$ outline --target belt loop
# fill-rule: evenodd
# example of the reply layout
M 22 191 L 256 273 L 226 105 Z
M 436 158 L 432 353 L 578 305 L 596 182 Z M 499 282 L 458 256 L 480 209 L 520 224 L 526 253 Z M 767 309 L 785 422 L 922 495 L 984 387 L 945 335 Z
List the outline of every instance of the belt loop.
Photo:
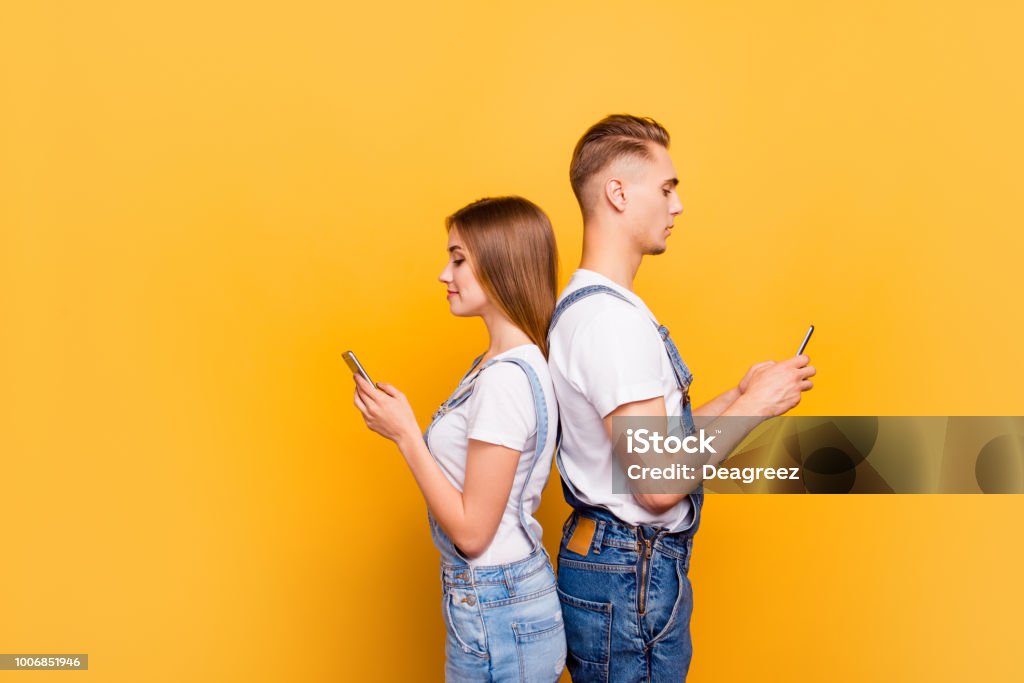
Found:
M 573 509 L 571 514 L 567 517 L 565 522 L 563 525 L 563 536 L 573 524 L 575 524 L 578 518 L 578 510 Z
M 598 522 L 598 523 L 595 535 L 592 541 L 592 549 L 594 554 L 600 554 L 600 550 L 602 546 L 602 542 L 606 527 L 606 522 L 602 520 Z
M 508 566 L 503 564 L 502 570 L 504 581 L 509 597 L 514 597 L 516 594 L 514 578 Z

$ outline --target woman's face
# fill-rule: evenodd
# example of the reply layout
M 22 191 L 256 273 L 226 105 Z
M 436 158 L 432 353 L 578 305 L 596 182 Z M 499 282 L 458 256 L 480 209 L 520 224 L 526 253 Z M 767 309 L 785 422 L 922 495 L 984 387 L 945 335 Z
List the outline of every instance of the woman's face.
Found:
M 464 317 L 482 315 L 490 309 L 490 302 L 475 276 L 471 262 L 471 255 L 465 250 L 456 228 L 452 228 L 449 232 L 448 248 L 449 260 L 438 279 L 447 286 L 447 298 L 453 315 Z

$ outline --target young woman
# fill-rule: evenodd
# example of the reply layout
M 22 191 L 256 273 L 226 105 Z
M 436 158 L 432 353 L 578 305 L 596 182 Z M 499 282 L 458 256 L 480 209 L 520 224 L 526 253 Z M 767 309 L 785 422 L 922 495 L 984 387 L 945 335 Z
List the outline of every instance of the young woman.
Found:
M 445 678 L 450 681 L 558 681 L 565 660 L 565 636 L 555 579 L 549 558 L 541 543 L 541 527 L 533 517 L 548 477 L 556 440 L 558 412 L 545 358 L 547 327 L 556 301 L 557 251 L 549 219 L 539 207 L 520 197 L 484 198 L 465 207 L 447 219 L 449 261 L 438 279 L 446 285 L 451 312 L 458 317 L 482 317 L 490 339 L 486 353 L 476 359 L 453 393 L 437 411 L 424 435 L 404 395 L 391 385 L 380 383 L 375 388 L 358 375 L 355 402 L 370 429 L 396 442 L 427 502 L 432 535 L 442 559 L 442 610 L 447 629 Z

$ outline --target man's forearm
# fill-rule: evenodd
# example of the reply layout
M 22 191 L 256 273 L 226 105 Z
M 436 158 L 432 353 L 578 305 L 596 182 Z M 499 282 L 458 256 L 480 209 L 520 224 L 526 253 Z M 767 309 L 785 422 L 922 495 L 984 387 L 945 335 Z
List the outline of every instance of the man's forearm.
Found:
M 723 393 L 692 411 L 695 416 L 708 417 L 716 417 L 720 415 L 735 402 L 737 398 L 741 395 L 737 387 L 734 387 Z

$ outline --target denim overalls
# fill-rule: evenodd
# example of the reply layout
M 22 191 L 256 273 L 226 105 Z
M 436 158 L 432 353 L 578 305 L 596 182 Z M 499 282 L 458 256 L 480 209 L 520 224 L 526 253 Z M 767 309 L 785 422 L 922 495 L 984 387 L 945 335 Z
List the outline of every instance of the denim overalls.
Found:
M 557 458 L 565 499 L 574 509 L 564 525 L 558 561 L 558 588 L 563 610 L 569 654 L 567 661 L 574 683 L 597 681 L 678 681 L 686 677 L 692 653 L 689 623 L 692 610 L 692 589 L 687 575 L 693 539 L 699 525 L 704 496 L 702 485 L 689 495 L 692 510 L 690 526 L 675 533 L 655 526 L 627 524 L 604 508 L 583 504 L 572 482 L 567 479 L 559 451 Z M 654 322 L 662 339 L 682 395 L 680 425 L 686 437 L 696 432 L 688 390 L 693 378 L 665 327 Z M 615 289 L 602 285 L 589 285 L 569 293 L 558 305 L 550 323 L 549 334 L 565 310 L 581 299 L 597 294 L 608 294 L 636 306 Z M 566 547 L 583 519 L 594 531 L 585 555 Z
M 518 499 L 520 523 L 532 543 L 529 556 L 519 561 L 493 566 L 472 566 L 428 511 L 432 539 L 441 554 L 442 612 L 446 627 L 446 681 L 557 681 L 564 667 L 566 650 L 563 620 L 550 559 L 539 538 L 527 523 L 523 500 L 530 478 L 538 471 L 544 476 L 551 463 L 542 459 L 549 427 L 548 407 L 539 379 L 529 363 L 519 358 L 496 358 L 485 364 L 480 372 L 496 362 L 510 362 L 521 368 L 529 378 L 537 420 L 536 448 L 532 454 L 523 453 L 532 460 Z M 483 356 L 475 360 L 455 391 L 434 414 L 423 439 L 444 415 L 468 399 L 479 374 L 465 382 Z

